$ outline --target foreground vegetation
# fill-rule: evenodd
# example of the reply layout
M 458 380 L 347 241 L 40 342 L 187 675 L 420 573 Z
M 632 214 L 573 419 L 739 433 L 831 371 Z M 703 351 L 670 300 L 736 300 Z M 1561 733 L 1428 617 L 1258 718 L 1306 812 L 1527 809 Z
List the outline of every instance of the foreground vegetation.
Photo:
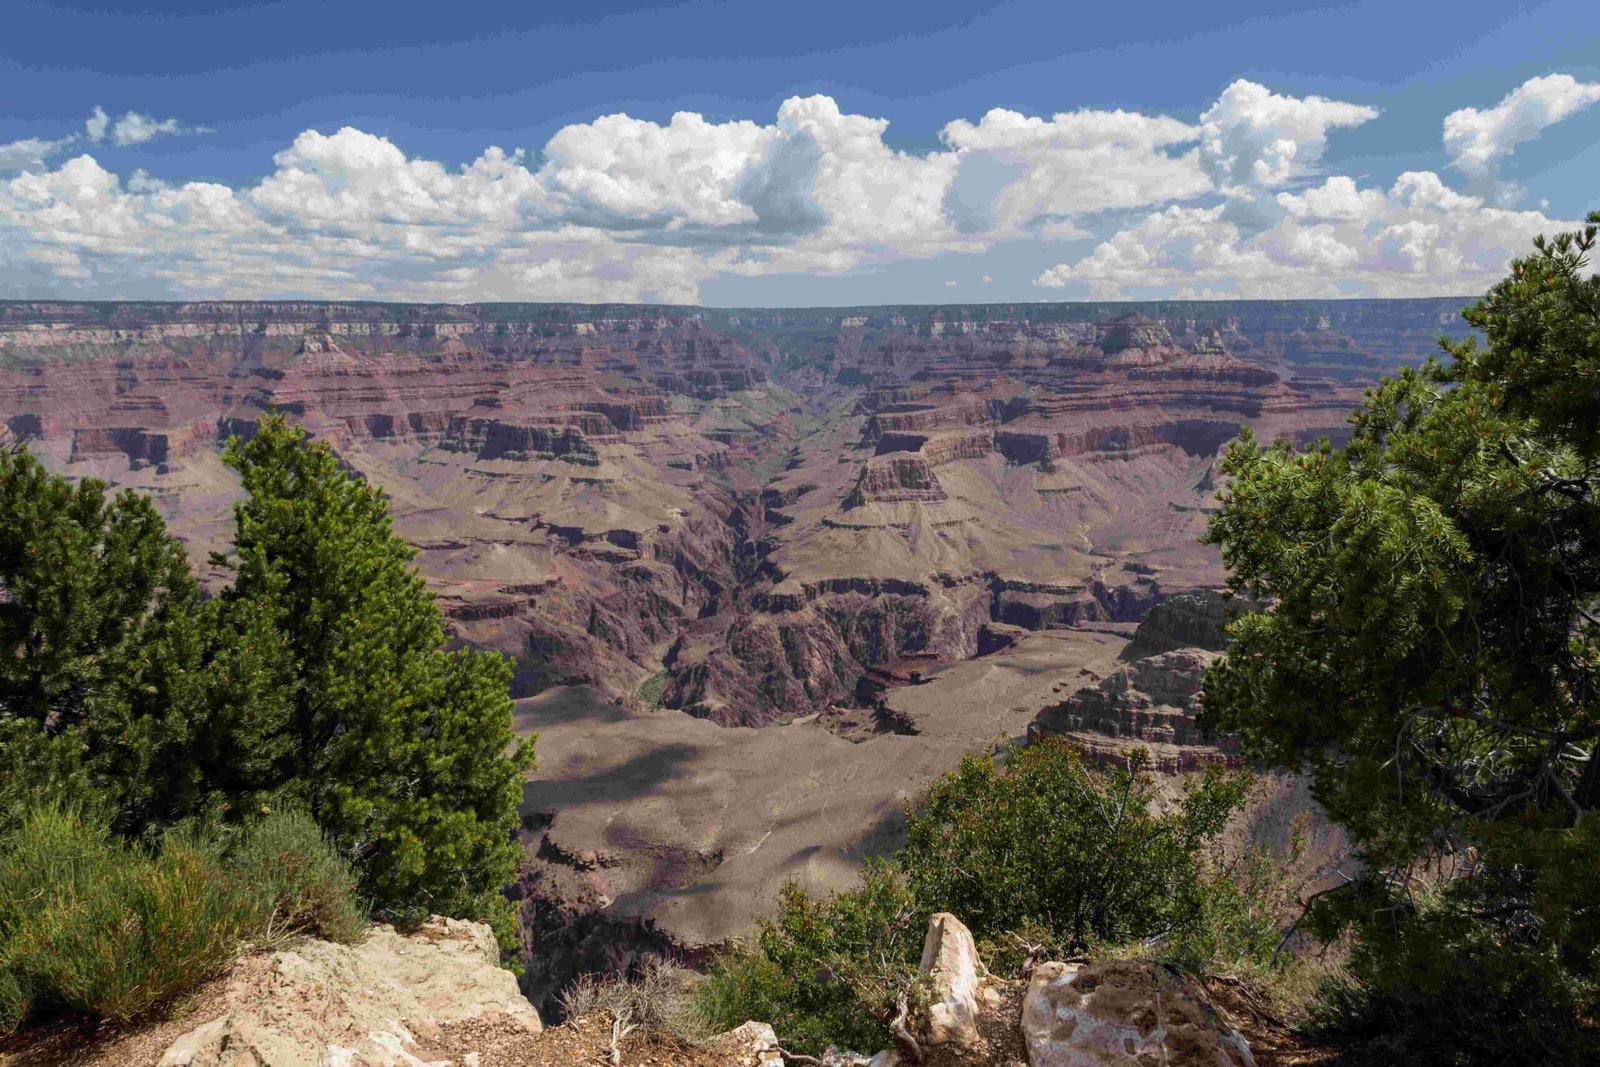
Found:
M 1331 1022 L 1377 1036 L 1383 1056 L 1412 1063 L 1596 1062 L 1600 1016 L 1600 682 L 1600 279 L 1585 270 L 1598 230 L 1592 225 L 1538 246 L 1464 316 L 1483 336 L 1446 347 L 1448 356 L 1384 381 L 1354 414 L 1347 448 L 1260 447 L 1248 434 L 1229 449 L 1222 468 L 1229 479 L 1207 539 L 1221 546 L 1234 589 L 1274 605 L 1236 620 L 1228 653 L 1209 673 L 1202 698 L 1208 723 L 1242 736 L 1250 753 L 1313 774 L 1317 799 L 1352 835 L 1362 873 L 1314 901 L 1306 922 L 1324 937 L 1353 934 L 1352 986 L 1330 991 Z
M 716 1027 L 727 1028 L 751 1017 L 770 1021 L 789 1047 L 815 1054 L 831 1043 L 872 1050 L 886 1043 L 886 1027 L 903 1002 L 913 1006 L 923 940 L 931 914 L 950 910 L 967 922 L 991 968 L 1007 972 L 1027 959 L 1159 946 L 1161 955 L 1199 967 L 1217 960 L 1265 962 L 1276 943 L 1274 921 L 1245 894 L 1270 890 L 1208 861 L 1228 819 L 1248 798 L 1250 775 L 1214 767 L 1193 779 L 1184 799 L 1163 814 L 1154 802 L 1155 780 L 1138 754 L 1129 769 L 1106 772 L 1086 766 L 1076 746 L 1051 738 L 1000 761 L 969 755 L 958 770 L 937 781 L 908 816 L 908 842 L 888 861 L 869 864 L 860 887 L 819 900 L 792 884 L 782 891 L 778 917 L 714 964 L 697 1006 Z
M 0 866 L 0 1030 L 29 1008 L 65 1007 L 121 1019 L 205 978 L 244 942 L 261 944 L 298 928 L 347 937 L 364 907 L 398 918 L 431 912 L 491 920 L 509 948 L 519 937 L 501 890 L 515 877 L 520 780 L 532 763 L 532 743 L 515 741 L 510 728 L 509 668 L 497 654 L 446 651 L 440 615 L 392 525 L 383 493 L 346 473 L 326 445 L 271 414 L 249 441 L 231 441 L 224 458 L 242 477 L 232 554 L 214 560 L 233 575 L 226 589 L 206 599 L 150 499 L 128 490 L 110 499 L 99 481 L 67 482 L 20 448 L 0 450 Z
M 242 832 L 177 828 L 150 845 L 127 843 L 82 809 L 50 805 L 28 810 L 0 840 L 0 1035 L 14 1029 L 33 1010 L 66 1009 L 118 1021 L 129 1019 L 219 973 L 245 944 L 261 949 L 305 932 L 336 941 L 353 941 L 366 926 L 355 874 L 306 815 L 269 815 Z

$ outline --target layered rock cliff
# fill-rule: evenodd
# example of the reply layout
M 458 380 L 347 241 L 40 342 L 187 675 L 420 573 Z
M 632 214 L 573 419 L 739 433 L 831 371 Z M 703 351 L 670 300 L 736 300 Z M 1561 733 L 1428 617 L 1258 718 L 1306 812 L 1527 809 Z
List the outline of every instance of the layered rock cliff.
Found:
M 635 694 L 724 723 L 761 723 L 850 701 L 867 669 L 914 655 L 944 662 L 973 655 L 986 621 L 1036 629 L 1133 621 L 1173 591 L 1217 584 L 1218 559 L 1195 544 L 1212 501 L 1217 450 L 1246 422 L 1268 437 L 1340 436 L 1362 382 L 1425 351 L 1460 301 L 1329 301 L 727 311 L 576 305 L 392 305 L 352 303 L 0 304 L 0 429 L 74 475 L 96 475 L 155 494 L 197 560 L 225 546 L 234 481 L 216 460 L 221 442 L 276 406 L 333 443 L 344 463 L 384 486 L 458 637 L 514 656 L 520 694 L 565 681 L 589 681 L 617 699 Z

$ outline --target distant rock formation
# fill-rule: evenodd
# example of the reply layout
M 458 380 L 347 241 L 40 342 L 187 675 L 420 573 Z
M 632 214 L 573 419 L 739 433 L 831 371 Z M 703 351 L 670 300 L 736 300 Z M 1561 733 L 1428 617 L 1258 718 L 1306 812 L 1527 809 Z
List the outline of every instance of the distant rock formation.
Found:
M 1095 684 L 1083 687 L 1061 702 L 1042 708 L 1028 728 L 1029 739 L 1062 734 L 1082 742 L 1094 761 L 1120 764 L 1135 747 L 1147 749 L 1154 769 L 1167 773 L 1187 773 L 1219 759 L 1238 766 L 1238 739 L 1206 735 L 1195 723 L 1206 669 L 1224 647 L 1227 601 L 1213 590 L 1174 595 L 1151 608 L 1120 656 L 1129 663 Z
M 775 311 L 567 305 L 396 305 L 283 302 L 112 303 L 0 302 L 0 426 L 73 476 L 93 475 L 155 494 L 196 561 L 223 547 L 234 480 L 215 460 L 221 442 L 276 406 L 331 443 L 343 461 L 390 492 L 398 531 L 419 547 L 418 564 L 444 602 L 454 637 L 513 657 L 519 696 L 580 678 L 623 700 L 648 678 L 666 674 L 657 703 L 727 724 L 758 725 L 847 701 L 868 668 L 923 653 L 944 661 L 972 656 L 988 621 L 1041 629 L 1135 620 L 1172 590 L 1220 585 L 1220 561 L 1194 542 L 1215 504 L 1215 454 L 1247 422 L 1264 438 L 1343 438 L 1345 414 L 1379 373 L 1422 356 L 1456 316 L 1458 300 L 1020 305 Z
M 1213 652 L 1222 652 L 1226 644 L 1225 628 L 1231 618 L 1230 613 L 1248 607 L 1248 601 L 1230 598 L 1215 590 L 1198 590 L 1173 595 L 1151 607 L 1140 623 L 1131 642 L 1124 651 L 1123 658 L 1131 660 L 1184 648 L 1195 648 Z

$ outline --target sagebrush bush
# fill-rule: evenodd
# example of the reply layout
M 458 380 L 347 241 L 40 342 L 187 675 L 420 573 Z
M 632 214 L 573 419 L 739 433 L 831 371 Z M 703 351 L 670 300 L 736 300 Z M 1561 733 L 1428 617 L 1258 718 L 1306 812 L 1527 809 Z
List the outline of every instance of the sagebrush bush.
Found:
M 196 825 L 174 829 L 149 846 L 125 843 L 97 816 L 59 804 L 46 804 L 32 811 L 0 839 L 0 1030 L 14 1029 L 33 1009 L 63 1009 L 118 1021 L 130 1019 L 220 973 L 245 944 L 279 940 L 295 932 L 312 932 L 347 940 L 359 934 L 362 916 L 353 894 L 355 876 L 304 815 L 270 816 L 234 840 Z
M 228 876 L 237 883 L 241 896 L 252 898 L 259 940 L 269 944 L 306 932 L 330 941 L 351 942 L 360 936 L 368 921 L 358 893 L 358 875 L 327 841 L 317 823 L 307 813 L 292 811 L 268 816 L 246 829 L 226 859 Z
M 230 958 L 255 911 L 248 901 L 241 907 L 233 886 L 221 875 L 220 854 L 200 840 L 174 833 L 154 855 L 124 845 L 70 809 L 46 808 L 34 813 L 0 845 L 0 958 L 26 1003 L 62 1007 L 122 1021 L 215 974 Z
M 713 1035 L 694 1009 L 694 986 L 697 976 L 672 962 L 658 957 L 648 957 L 636 973 L 629 975 L 582 975 L 560 995 L 563 1015 L 569 1020 L 593 1016 L 620 1019 L 651 1039 L 693 1044 Z

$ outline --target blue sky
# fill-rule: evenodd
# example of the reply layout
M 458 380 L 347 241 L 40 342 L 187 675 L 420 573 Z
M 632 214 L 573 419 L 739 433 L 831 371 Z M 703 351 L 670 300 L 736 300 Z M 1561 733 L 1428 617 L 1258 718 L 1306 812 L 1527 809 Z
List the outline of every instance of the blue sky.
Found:
M 0 297 L 360 296 L 399 299 L 657 299 L 726 304 L 925 302 L 1173 295 L 1397 295 L 1474 292 L 1536 233 L 1600 207 L 1600 24 L 1589 2 L 1524 5 L 1403 2 L 1309 5 L 1266 3 L 946 5 L 687 3 L 681 5 L 285 2 L 220 5 L 9 0 L 0 41 Z M 1460 112 L 1453 149 L 1443 124 Z

